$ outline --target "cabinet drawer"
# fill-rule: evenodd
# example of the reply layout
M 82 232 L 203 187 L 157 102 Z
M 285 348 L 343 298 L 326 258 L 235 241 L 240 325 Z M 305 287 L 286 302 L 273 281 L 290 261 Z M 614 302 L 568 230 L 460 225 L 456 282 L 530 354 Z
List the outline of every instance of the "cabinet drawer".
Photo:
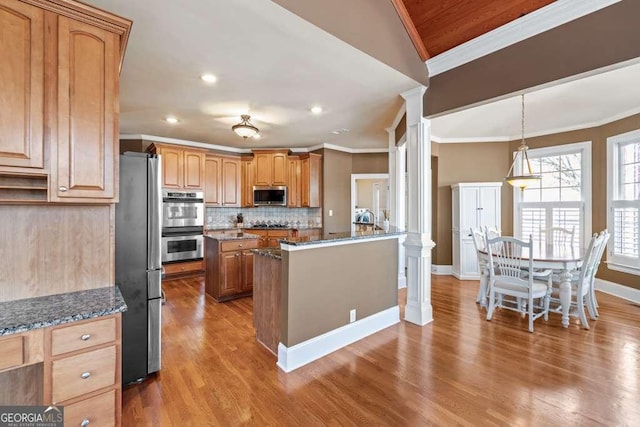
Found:
M 15 336 L 4 339 L 0 341 L 0 370 L 22 365 L 24 363 L 23 336 Z
M 55 404 L 99 389 L 105 387 L 111 386 L 115 384 L 116 362 L 116 346 L 111 346 L 106 348 L 92 351 L 54 361 L 52 364 L 52 399 Z
M 64 407 L 64 426 L 78 426 L 85 425 L 90 427 L 95 426 L 115 426 L 116 393 L 114 389 L 110 391 L 88 399 Z
M 177 274 L 187 273 L 191 272 L 202 271 L 204 267 L 203 261 L 200 260 L 196 261 L 183 262 L 170 264 L 164 264 L 163 266 L 166 276 Z
M 106 319 L 96 320 L 84 323 L 54 329 L 52 332 L 52 354 L 57 355 L 87 348 L 97 345 L 115 341 L 116 337 L 116 318 L 108 318 Z
M 221 251 L 234 251 L 239 250 L 254 249 L 258 247 L 258 239 L 247 239 L 249 240 L 226 241 L 221 243 Z

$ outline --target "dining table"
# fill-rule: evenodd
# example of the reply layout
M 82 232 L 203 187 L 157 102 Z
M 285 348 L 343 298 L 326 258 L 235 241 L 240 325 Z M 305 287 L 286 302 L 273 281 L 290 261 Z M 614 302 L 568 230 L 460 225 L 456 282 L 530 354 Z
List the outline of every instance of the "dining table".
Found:
M 521 260 L 521 267 L 529 267 L 529 261 L 532 256 L 533 270 L 552 270 L 559 273 L 560 282 L 559 287 L 559 297 L 561 306 L 562 320 L 562 327 L 569 327 L 569 312 L 571 305 L 571 280 L 574 274 L 579 274 L 578 271 L 583 264 L 586 248 L 560 244 L 547 244 L 534 242 L 533 247 L 530 254 L 528 248 L 523 249 Z M 487 299 L 489 278 L 489 256 L 487 250 L 479 250 L 478 253 L 481 269 L 480 286 L 478 297 L 481 306 L 486 307 L 487 303 Z

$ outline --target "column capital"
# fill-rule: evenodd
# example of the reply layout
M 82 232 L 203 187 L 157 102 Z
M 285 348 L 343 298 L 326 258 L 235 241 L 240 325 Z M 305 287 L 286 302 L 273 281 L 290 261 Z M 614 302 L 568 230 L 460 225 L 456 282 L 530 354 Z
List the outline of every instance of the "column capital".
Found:
M 406 101 L 409 101 L 414 98 L 418 97 L 422 98 L 427 89 L 427 87 L 421 85 L 417 87 L 404 92 L 400 94 Z

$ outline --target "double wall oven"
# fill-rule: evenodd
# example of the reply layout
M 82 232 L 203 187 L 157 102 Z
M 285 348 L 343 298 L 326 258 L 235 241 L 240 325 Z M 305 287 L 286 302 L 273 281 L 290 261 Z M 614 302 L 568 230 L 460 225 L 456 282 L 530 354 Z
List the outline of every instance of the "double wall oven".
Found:
M 165 189 L 162 193 L 163 198 L 162 217 L 162 263 L 179 261 L 203 259 L 203 240 L 204 208 L 203 191 L 182 191 Z

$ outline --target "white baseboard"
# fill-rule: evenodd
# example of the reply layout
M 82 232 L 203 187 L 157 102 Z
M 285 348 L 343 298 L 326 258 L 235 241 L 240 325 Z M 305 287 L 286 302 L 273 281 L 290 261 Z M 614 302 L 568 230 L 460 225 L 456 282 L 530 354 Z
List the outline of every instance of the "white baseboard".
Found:
M 640 305 L 640 290 L 601 279 L 595 278 L 595 290 L 603 292 L 635 303 Z
M 437 275 L 452 275 L 452 265 L 433 265 L 432 263 L 431 269 L 431 273 Z
M 279 342 L 278 351 L 278 357 L 277 366 L 285 372 L 290 372 L 298 368 L 352 343 L 381 330 L 400 322 L 399 313 L 399 306 L 395 306 L 388 309 L 341 327 L 288 348 L 283 344 Z

